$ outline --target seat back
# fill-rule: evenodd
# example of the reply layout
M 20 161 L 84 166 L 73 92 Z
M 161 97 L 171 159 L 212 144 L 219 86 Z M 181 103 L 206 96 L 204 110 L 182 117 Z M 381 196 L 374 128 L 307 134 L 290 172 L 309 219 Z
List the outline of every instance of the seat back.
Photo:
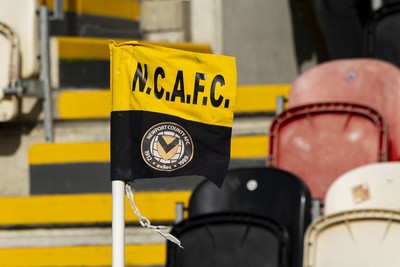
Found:
M 26 79 L 27 78 L 31 78 L 39 74 L 39 62 L 38 58 L 39 52 L 39 47 L 38 18 L 37 14 L 38 6 L 37 0 L 15 0 L 11 1 L 5 0 L 0 0 L 0 22 L 6 24 L 14 33 L 17 36 L 19 45 L 20 65 L 20 78 Z M 3 73 L 3 68 L 9 66 L 2 63 L 0 72 Z M 0 84 L 4 84 L 2 80 Z M 3 46 L 3 41 L 0 42 Z M 1 77 L 3 80 L 3 75 Z
M 324 211 L 326 215 L 349 210 L 362 209 L 379 209 L 396 210 L 400 211 L 400 162 L 383 162 L 370 164 L 353 169 L 337 178 L 327 191 Z
M 304 180 L 311 192 L 312 198 L 324 201 L 327 189 L 338 176 L 356 167 L 375 162 L 385 161 L 387 156 L 387 140 L 385 124 L 382 117 L 374 110 L 361 105 L 338 103 L 320 103 L 300 106 L 286 110 L 273 119 L 270 129 L 270 134 L 268 166 L 280 168 L 293 173 Z
M 38 4 L 36 0 L 16 0 L 10 1 L 4 0 L 0 0 L 0 45 L 1 49 L 0 56 L 1 60 L 0 65 L 0 122 L 13 120 L 18 114 L 18 97 L 15 95 L 4 96 L 4 89 L 10 86 L 15 86 L 18 79 L 23 79 L 34 78 L 38 76 L 39 72 L 39 62 L 38 58 L 39 52 L 39 42 L 37 10 Z
M 211 215 L 199 216 L 186 220 L 173 227 L 171 233 L 182 242 L 183 249 L 168 241 L 167 248 L 167 261 L 166 266 L 171 267 L 201 267 L 208 266 L 229 267 L 233 266 L 248 267 L 257 267 L 261 266 L 272 267 L 280 267 L 287 266 L 288 259 L 289 241 L 288 235 L 284 228 L 265 218 L 250 215 L 230 214 L 219 213 Z
M 308 227 L 304 242 L 305 246 L 304 261 L 303 266 L 322 267 L 374 267 L 378 266 L 393 267 L 400 266 L 400 255 L 397 250 L 400 245 L 400 211 L 376 210 L 368 210 L 356 210 L 324 216 L 316 221 Z
M 18 40 L 16 36 L 10 27 L 0 21 L 0 48 L 1 46 L 0 55 L 1 60 L 0 63 L 0 122 L 9 121 L 13 119 L 17 116 L 18 110 L 18 98 L 14 95 L 9 95 L 5 96 L 5 89 L 11 86 L 15 86 L 19 78 L 19 61 Z
M 194 191 L 189 201 L 189 218 L 194 218 L 198 216 L 222 212 L 238 212 L 247 214 L 261 216 L 273 220 L 283 227 L 287 228 L 291 239 L 291 266 L 300 266 L 302 261 L 303 241 L 304 233 L 311 220 L 311 199 L 309 191 L 301 179 L 291 173 L 275 168 L 264 168 L 244 168 L 228 171 L 222 187 L 218 188 L 208 180 L 201 183 Z
M 10 74 L 10 66 L 12 59 L 12 40 L 10 40 L 6 34 L 2 34 L 2 31 L 0 31 L 0 58 L 3 60 L 0 60 L 0 99 L 2 99 L 4 94 L 2 90 L 8 86 L 11 79 Z
M 324 63 L 309 69 L 301 75 L 294 81 L 289 95 L 288 108 L 292 108 L 302 105 L 324 102 L 343 102 L 360 104 L 374 109 L 381 114 L 388 126 L 389 132 L 389 160 L 396 160 L 400 159 L 400 126 L 397 116 L 400 110 L 400 70 L 395 66 L 387 62 L 375 59 L 344 59 L 342 60 L 336 60 Z
M 400 1 L 396 3 L 387 3 L 374 14 L 368 26 L 367 56 L 384 60 L 392 63 L 400 67 Z

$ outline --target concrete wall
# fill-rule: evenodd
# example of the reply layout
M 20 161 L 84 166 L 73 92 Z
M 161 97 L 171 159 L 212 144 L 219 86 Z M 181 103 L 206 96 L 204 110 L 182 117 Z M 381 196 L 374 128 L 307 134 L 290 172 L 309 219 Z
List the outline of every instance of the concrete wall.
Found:
M 244 1 L 238 0 L 191 0 L 192 11 L 191 18 L 192 41 L 210 43 L 214 52 L 233 56 L 237 58 L 238 84 L 290 83 L 297 74 L 292 35 L 291 22 L 288 1 L 276 0 L 248 0 Z
M 156 41 L 186 41 L 209 44 L 214 53 L 234 56 L 237 60 L 238 83 L 242 85 L 251 84 L 282 83 L 289 83 L 296 77 L 297 71 L 292 33 L 289 0 L 284 1 L 280 0 L 185 0 L 143 0 L 141 8 L 141 16 L 142 28 L 145 39 Z

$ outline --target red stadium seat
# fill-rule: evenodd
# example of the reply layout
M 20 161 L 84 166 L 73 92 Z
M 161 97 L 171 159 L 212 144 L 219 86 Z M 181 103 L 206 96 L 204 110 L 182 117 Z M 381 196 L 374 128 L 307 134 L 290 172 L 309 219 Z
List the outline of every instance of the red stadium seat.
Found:
M 381 60 L 373 59 L 343 59 L 327 62 L 312 68 L 302 74 L 293 82 L 288 101 L 288 108 L 291 108 L 307 104 L 323 102 L 343 102 L 360 104 L 374 109 L 382 115 L 388 126 L 389 134 L 389 160 L 400 160 L 400 124 L 398 118 L 398 114 L 400 110 L 400 71 L 396 66 Z
M 337 177 L 354 168 L 370 163 L 387 160 L 387 132 L 385 122 L 378 112 L 368 107 L 361 105 L 336 102 L 338 103 L 323 103 L 311 104 L 290 108 L 274 118 L 270 128 L 270 137 L 269 156 L 267 165 L 288 171 L 302 178 L 309 188 L 313 199 L 319 199 L 323 201 L 328 188 Z

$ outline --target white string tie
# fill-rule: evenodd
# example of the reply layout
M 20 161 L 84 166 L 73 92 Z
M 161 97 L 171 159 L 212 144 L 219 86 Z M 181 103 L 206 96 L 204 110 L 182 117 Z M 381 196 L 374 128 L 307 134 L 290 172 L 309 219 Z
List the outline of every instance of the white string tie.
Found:
M 155 226 L 151 225 L 151 223 L 146 217 L 141 214 L 134 201 L 134 197 L 131 186 L 127 183 L 125 183 L 125 190 L 128 198 L 130 202 L 131 207 L 135 214 L 139 219 L 139 223 L 140 223 L 142 227 L 150 229 L 156 232 L 162 236 L 166 239 L 176 244 L 180 247 L 183 248 L 179 239 L 169 233 L 165 233 L 160 230 L 165 230 L 168 228 L 165 226 Z

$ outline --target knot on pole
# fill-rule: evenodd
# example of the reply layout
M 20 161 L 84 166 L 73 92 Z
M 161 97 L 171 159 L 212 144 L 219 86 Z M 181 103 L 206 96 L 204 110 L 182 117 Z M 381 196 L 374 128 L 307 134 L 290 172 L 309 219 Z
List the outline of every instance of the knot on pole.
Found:
M 146 217 L 141 214 L 134 201 L 134 196 L 131 187 L 127 182 L 125 185 L 125 191 L 130 202 L 132 209 L 137 217 L 139 218 L 139 223 L 140 223 L 142 227 L 146 228 L 151 229 L 156 232 L 162 236 L 166 239 L 176 244 L 180 247 L 183 248 L 179 239 L 178 239 L 174 236 L 168 233 L 165 233 L 159 230 L 164 230 L 168 229 L 168 227 L 160 225 L 159 226 L 155 226 L 151 225 L 151 222 Z

